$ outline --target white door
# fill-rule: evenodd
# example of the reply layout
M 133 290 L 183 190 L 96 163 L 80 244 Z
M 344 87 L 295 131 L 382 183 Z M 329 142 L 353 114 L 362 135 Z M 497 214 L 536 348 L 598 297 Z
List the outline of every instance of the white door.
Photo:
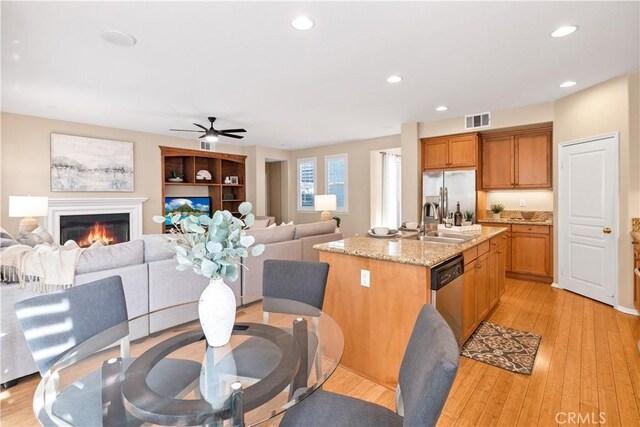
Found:
M 618 267 L 617 258 L 618 188 L 618 138 L 616 134 L 586 140 L 561 144 L 559 148 L 560 158 L 559 185 L 559 275 L 560 287 L 614 306 Z

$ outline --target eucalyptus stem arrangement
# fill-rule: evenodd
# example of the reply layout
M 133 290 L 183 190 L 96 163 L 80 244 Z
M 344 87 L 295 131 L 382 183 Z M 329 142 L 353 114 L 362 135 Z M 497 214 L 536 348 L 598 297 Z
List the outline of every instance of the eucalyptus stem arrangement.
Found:
M 239 205 L 240 218 L 236 218 L 227 210 L 215 212 L 212 217 L 205 215 L 197 216 L 193 215 L 184 217 L 179 213 L 172 216 L 170 221 L 174 227 L 171 232 L 176 238 L 170 239 L 168 249 L 176 254 L 178 264 L 176 268 L 180 270 L 192 269 L 196 273 L 209 278 L 223 277 L 232 282 L 238 279 L 239 268 L 243 266 L 240 259 L 250 255 L 255 256 L 261 255 L 265 248 L 263 244 L 259 244 L 252 247 L 255 241 L 254 237 L 246 234 L 245 229 L 253 224 L 255 216 L 251 213 L 252 205 L 248 201 Z M 154 222 L 163 223 L 167 220 L 164 216 L 153 216 Z

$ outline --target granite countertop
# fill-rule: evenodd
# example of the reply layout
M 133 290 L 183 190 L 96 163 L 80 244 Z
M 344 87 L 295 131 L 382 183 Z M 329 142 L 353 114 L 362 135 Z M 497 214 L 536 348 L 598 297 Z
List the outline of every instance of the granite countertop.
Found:
M 632 231 L 631 234 L 632 238 L 636 241 L 640 242 L 640 232 L 636 231 Z
M 550 219 L 548 219 L 543 221 L 539 220 L 529 220 L 508 218 L 493 219 L 490 218 L 486 219 L 481 219 L 477 222 L 483 224 L 481 223 L 510 224 L 535 225 L 543 225 L 552 226 L 554 222 Z
M 464 251 L 506 231 L 506 228 L 496 227 L 482 227 L 480 236 L 460 244 L 447 244 L 405 239 L 399 237 L 386 239 L 363 236 L 352 237 L 347 239 L 314 245 L 314 249 L 321 251 L 350 255 L 421 266 L 432 267 L 448 259 L 460 254 Z M 404 237 L 416 233 L 403 233 Z

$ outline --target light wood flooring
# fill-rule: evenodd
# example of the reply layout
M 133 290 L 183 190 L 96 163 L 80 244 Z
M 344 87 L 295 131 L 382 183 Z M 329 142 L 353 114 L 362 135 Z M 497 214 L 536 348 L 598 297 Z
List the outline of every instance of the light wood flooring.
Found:
M 566 291 L 554 289 L 548 284 L 507 279 L 506 291 L 500 303 L 488 320 L 498 324 L 539 334 L 543 336 L 532 375 L 516 374 L 462 357 L 458 374 L 439 422 L 441 426 L 492 425 L 513 426 L 594 424 L 640 426 L 640 353 L 636 344 L 640 338 L 640 321 L 638 317 L 623 314 L 610 307 Z M 28 426 L 37 424 L 31 412 L 31 399 L 40 377 L 35 375 L 22 380 L 16 387 L 0 392 L 0 425 L 5 426 Z M 325 385 L 325 390 L 344 394 L 377 403 L 393 409 L 393 391 L 367 380 L 340 366 Z M 278 425 L 276 418 L 268 425 Z

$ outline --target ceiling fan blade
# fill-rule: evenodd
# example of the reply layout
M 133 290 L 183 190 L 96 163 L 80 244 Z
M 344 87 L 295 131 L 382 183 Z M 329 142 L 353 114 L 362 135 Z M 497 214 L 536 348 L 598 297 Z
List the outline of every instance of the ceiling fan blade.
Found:
M 238 139 L 242 139 L 244 136 L 235 135 L 233 134 L 219 133 L 220 136 L 228 137 Z
M 202 135 L 198 138 L 202 139 L 200 138 L 205 138 L 207 136 L 206 133 Z
M 192 123 L 196 126 L 206 131 L 208 130 L 207 128 L 197 123 Z
M 221 130 L 218 132 L 229 133 L 246 132 L 248 132 L 244 129 L 223 129 L 225 130 Z
M 203 131 L 197 130 L 193 130 L 177 129 L 170 129 L 168 130 L 173 131 L 190 132 L 201 132 Z

